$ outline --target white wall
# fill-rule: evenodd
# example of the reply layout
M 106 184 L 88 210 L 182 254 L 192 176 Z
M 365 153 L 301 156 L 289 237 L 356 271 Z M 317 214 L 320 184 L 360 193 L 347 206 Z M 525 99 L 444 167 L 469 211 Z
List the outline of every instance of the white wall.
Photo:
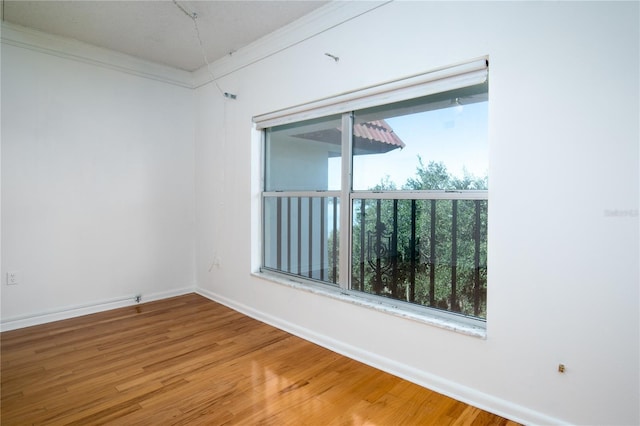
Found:
M 308 38 L 313 21 L 256 44 L 260 53 L 240 51 L 215 65 L 213 71 L 226 74 L 219 82 L 222 89 L 238 95 L 237 101 L 224 98 L 212 84 L 202 86 L 197 91 L 149 78 L 148 71 L 127 73 L 118 68 L 14 44 L 2 44 L 2 271 L 21 271 L 21 284 L 1 287 L 1 325 L 21 325 L 81 311 L 73 308 L 109 305 L 138 293 L 156 298 L 189 290 L 196 279 L 201 292 L 255 316 L 364 361 L 485 408 L 528 423 L 640 424 L 638 220 L 639 170 L 639 3 L 517 2 L 393 2 Z M 490 165 L 489 282 L 487 339 L 483 340 L 338 301 L 251 276 L 259 262 L 260 141 L 250 127 L 252 116 L 485 55 L 490 57 Z M 320 22 L 348 16 L 336 7 L 335 16 L 323 10 L 314 15 Z M 565 375 L 556 372 L 559 361 L 568 366 Z M 292 47 L 282 50 L 276 45 L 288 39 Z M 341 58 L 338 63 L 323 54 L 328 52 Z
M 255 316 L 360 359 L 498 413 L 529 423 L 632 424 L 640 423 L 638 247 L 639 141 L 639 3 L 519 2 L 393 2 L 300 42 L 292 36 L 292 46 L 251 64 L 236 63 L 238 69 L 218 81 L 223 90 L 237 94 L 237 101 L 225 99 L 210 84 L 198 89 L 198 120 L 196 124 L 197 278 L 201 292 Z M 490 190 L 488 319 L 486 340 L 440 329 L 278 284 L 250 275 L 259 263 L 260 141 L 251 130 L 251 116 L 483 56 L 490 55 Z M 233 69 L 233 59 L 226 59 L 218 68 Z M 560 361 L 568 367 L 564 375 L 556 371 Z M 324 55 L 326 51 L 341 58 L 336 62 Z
M 133 302 L 134 295 L 141 294 L 143 301 L 191 290 L 194 286 L 194 143 L 195 133 L 194 98 L 192 90 L 119 70 L 70 54 L 68 44 L 37 34 L 47 49 L 33 43 L 34 33 L 3 26 L 2 65 L 2 313 L 3 330 Z M 6 286 L 6 271 L 21 271 L 20 285 Z M 78 45 L 82 54 L 106 55 L 97 49 Z M 115 54 L 106 53 L 111 61 Z

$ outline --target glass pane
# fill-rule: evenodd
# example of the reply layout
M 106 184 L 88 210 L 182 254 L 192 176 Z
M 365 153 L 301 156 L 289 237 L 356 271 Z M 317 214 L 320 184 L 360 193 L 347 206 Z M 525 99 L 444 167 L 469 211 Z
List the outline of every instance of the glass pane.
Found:
M 400 190 L 487 189 L 488 153 L 487 85 L 483 84 L 411 100 L 355 112 L 353 158 L 353 189 L 358 190 Z
M 358 291 L 483 319 L 486 317 L 487 259 L 487 200 L 425 200 L 355 199 L 353 203 L 352 250 L 352 290 Z
M 333 116 L 270 128 L 266 130 L 266 141 L 265 190 L 269 191 L 322 190 L 340 190 L 341 154 L 341 116 Z
M 339 215 L 339 197 L 289 197 L 271 196 L 264 198 L 264 259 L 263 266 L 268 269 L 334 284 L 338 283 Z

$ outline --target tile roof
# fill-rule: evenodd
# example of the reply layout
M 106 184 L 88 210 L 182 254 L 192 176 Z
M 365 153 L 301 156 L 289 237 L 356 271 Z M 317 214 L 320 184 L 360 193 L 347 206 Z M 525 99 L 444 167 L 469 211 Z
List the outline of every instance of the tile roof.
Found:
M 385 120 L 375 120 L 354 125 L 354 137 L 364 139 L 371 143 L 382 143 L 390 145 L 395 148 L 399 147 L 404 149 L 405 145 L 403 142 L 395 133 Z
M 385 120 L 381 119 L 367 122 L 354 124 L 353 130 L 354 136 L 354 155 L 359 155 L 383 153 L 399 148 L 401 149 L 405 147 L 404 143 L 397 135 Z M 295 137 L 329 143 L 340 146 L 341 140 L 341 128 L 332 128 L 294 135 Z

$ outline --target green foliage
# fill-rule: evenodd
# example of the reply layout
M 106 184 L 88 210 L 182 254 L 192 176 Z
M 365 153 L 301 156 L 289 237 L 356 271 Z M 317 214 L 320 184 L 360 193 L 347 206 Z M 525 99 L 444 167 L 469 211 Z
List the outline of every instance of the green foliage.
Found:
M 451 178 L 448 173 L 445 165 L 441 162 L 436 163 L 432 161 L 425 167 L 421 157 L 418 156 L 419 165 L 416 171 L 416 178 L 409 178 L 404 186 L 404 189 L 417 190 L 443 190 L 454 189 L 452 187 Z
M 352 236 L 352 287 L 356 290 L 481 318 L 486 317 L 487 206 L 487 200 L 425 200 L 361 199 L 354 201 Z M 432 162 L 425 166 L 419 157 L 419 165 L 416 171 L 416 177 L 408 180 L 402 189 L 411 190 L 478 190 L 487 188 L 487 178 L 478 178 L 466 172 L 462 178 L 450 175 L 444 164 Z M 372 190 L 389 191 L 397 189 L 387 176 Z
M 384 191 L 397 190 L 397 186 L 396 186 L 395 182 L 391 181 L 389 175 L 386 175 L 385 177 L 381 179 L 380 183 L 376 185 L 372 188 L 370 188 L 370 190 L 377 191 Z
M 444 163 L 431 161 L 426 167 L 419 155 L 418 157 L 418 165 L 415 178 L 409 178 L 403 188 L 407 190 L 486 190 L 488 187 L 488 181 L 487 177 L 476 177 L 464 169 L 462 178 L 450 175 Z

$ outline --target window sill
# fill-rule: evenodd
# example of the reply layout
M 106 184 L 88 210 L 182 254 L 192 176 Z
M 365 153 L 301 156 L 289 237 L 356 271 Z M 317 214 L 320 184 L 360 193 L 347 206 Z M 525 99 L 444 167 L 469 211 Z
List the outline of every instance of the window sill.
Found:
M 387 314 L 455 332 L 474 337 L 486 339 L 486 328 L 481 326 L 466 323 L 458 320 L 452 315 L 445 313 L 432 312 L 426 309 L 417 309 L 413 310 L 395 306 L 392 301 L 376 301 L 359 295 L 354 292 L 348 292 L 337 287 L 333 288 L 310 281 L 283 276 L 265 271 L 251 273 L 255 277 L 292 288 L 327 297 Z

